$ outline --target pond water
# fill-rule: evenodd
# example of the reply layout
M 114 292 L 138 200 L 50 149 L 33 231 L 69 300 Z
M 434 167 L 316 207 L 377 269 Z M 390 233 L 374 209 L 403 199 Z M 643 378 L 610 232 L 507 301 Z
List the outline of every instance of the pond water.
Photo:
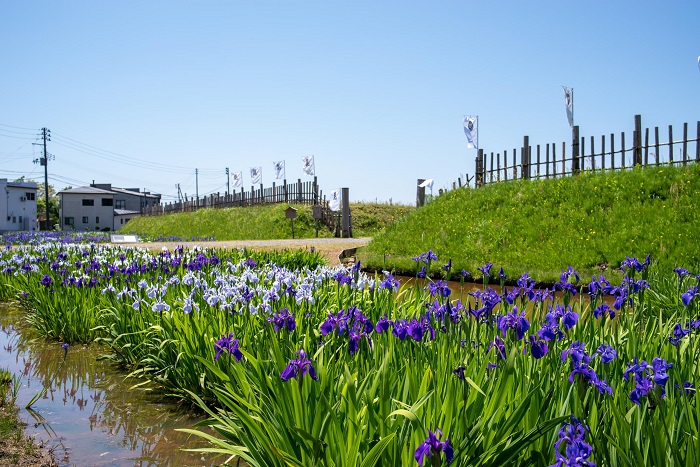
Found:
M 20 416 L 27 424 L 26 433 L 53 448 L 60 466 L 158 466 L 165 465 L 188 466 L 207 466 L 217 464 L 217 460 L 208 455 L 186 452 L 182 449 L 205 447 L 205 442 L 175 430 L 179 428 L 191 428 L 201 418 L 189 408 L 167 401 L 152 392 L 129 388 L 139 381 L 131 379 L 125 381 L 125 375 L 107 361 L 97 361 L 106 350 L 95 345 L 89 346 L 76 345 L 69 348 L 64 362 L 64 352 L 59 343 L 32 338 L 30 331 L 21 324 L 21 312 L 0 303 L 0 368 L 5 368 L 21 379 L 16 405 L 21 407 Z M 49 387 L 45 394 L 28 409 L 24 408 L 47 383 Z

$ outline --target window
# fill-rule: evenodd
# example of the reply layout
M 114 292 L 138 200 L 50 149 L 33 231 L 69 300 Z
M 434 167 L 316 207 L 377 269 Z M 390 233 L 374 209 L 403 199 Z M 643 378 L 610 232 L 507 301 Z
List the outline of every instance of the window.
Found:
M 30 200 L 31 201 L 35 200 L 35 193 L 31 192 L 26 192 L 25 195 L 26 200 Z
M 120 224 L 123 224 L 124 223 L 124 219 L 122 217 L 120 220 Z
M 19 216 L 18 220 L 20 224 L 23 222 L 23 217 L 21 216 Z
M 88 216 L 83 216 L 82 219 L 83 224 L 87 224 L 89 221 L 89 220 Z
M 113 198 L 102 198 L 102 206 L 113 206 Z
M 82 206 L 94 206 L 94 199 L 83 199 L 82 202 Z
M 146 202 L 143 200 L 141 200 L 140 203 L 141 208 L 145 207 L 146 206 Z
M 72 217 L 65 217 L 64 220 L 64 224 L 67 226 L 73 226 L 74 224 L 74 218 Z
M 99 224 L 100 220 L 99 216 L 96 216 L 96 224 Z
M 115 208 L 118 209 L 126 209 L 126 200 L 115 200 Z
M 16 216 L 12 216 L 12 223 L 16 223 Z

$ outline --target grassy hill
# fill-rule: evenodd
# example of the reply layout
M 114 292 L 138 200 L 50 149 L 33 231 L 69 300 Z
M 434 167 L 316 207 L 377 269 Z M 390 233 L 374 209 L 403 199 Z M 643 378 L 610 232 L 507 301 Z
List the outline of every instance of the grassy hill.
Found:
M 183 238 L 200 237 L 212 237 L 216 240 L 238 240 L 291 238 L 291 223 L 285 216 L 286 204 L 275 204 L 241 208 L 213 209 L 203 209 L 196 212 L 134 218 L 120 229 L 119 233 L 136 234 L 144 238 L 153 239 L 161 237 L 176 236 Z M 412 206 L 381 204 L 351 204 L 353 237 L 373 236 L 409 212 L 414 210 Z M 297 217 L 294 221 L 295 238 L 308 238 L 315 237 L 315 222 L 313 218 L 311 205 L 294 205 L 297 210 Z M 333 237 L 333 232 L 321 225 L 319 229 L 319 237 Z
M 360 252 L 363 266 L 379 269 L 391 269 L 415 275 L 416 263 L 412 258 L 431 249 L 439 256 L 439 264 L 453 259 L 453 270 L 465 269 L 479 276 L 476 268 L 488 262 L 494 263 L 493 275 L 501 266 L 509 277 L 517 277 L 525 271 L 539 281 L 556 281 L 562 269 L 571 264 L 585 277 L 602 272 L 612 279 L 625 256 L 635 256 L 643 260 L 650 253 L 663 269 L 681 266 L 698 271 L 698 246 L 700 239 L 700 164 L 686 167 L 659 167 L 637 168 L 629 171 L 584 173 L 574 177 L 533 181 L 514 181 L 491 185 L 478 189 L 463 189 L 447 193 L 388 227 Z

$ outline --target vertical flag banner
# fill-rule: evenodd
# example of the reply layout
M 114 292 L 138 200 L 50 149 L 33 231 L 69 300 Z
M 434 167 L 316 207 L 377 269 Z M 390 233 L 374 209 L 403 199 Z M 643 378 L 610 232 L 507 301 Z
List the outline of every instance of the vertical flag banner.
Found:
M 574 127 L 573 108 L 573 88 L 569 88 L 562 86 L 564 91 L 566 110 L 568 121 L 570 127 Z
M 314 156 L 312 155 L 310 156 L 306 156 L 302 158 L 303 165 L 303 169 L 304 173 L 308 175 L 313 176 L 315 175 L 315 169 Z
M 275 162 L 273 163 L 274 167 L 275 177 L 277 179 L 282 179 L 286 178 L 285 162 L 284 160 L 282 161 Z
M 332 191 L 330 195 L 329 203 L 329 207 L 332 211 L 336 211 L 340 210 L 340 204 L 341 190 L 339 189 L 335 189 L 337 190 Z
M 698 56 L 698 66 L 700 69 L 700 56 Z
M 233 176 L 233 186 L 234 188 L 238 188 L 242 187 L 242 172 L 238 171 L 240 172 L 237 172 L 233 173 L 232 178 Z
M 471 148 L 478 149 L 478 116 L 464 116 L 464 131 L 468 141 L 467 148 Z
M 250 169 L 251 182 L 252 184 L 256 184 L 261 183 L 262 177 L 262 172 L 261 167 L 254 167 Z

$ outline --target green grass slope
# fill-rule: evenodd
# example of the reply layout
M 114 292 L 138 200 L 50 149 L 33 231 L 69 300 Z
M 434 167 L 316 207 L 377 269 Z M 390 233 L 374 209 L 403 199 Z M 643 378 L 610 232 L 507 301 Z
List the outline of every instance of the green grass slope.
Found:
M 697 266 L 700 237 L 700 164 L 686 167 L 652 167 L 616 172 L 587 172 L 574 177 L 533 181 L 514 181 L 491 185 L 478 189 L 465 189 L 449 192 L 390 226 L 361 251 L 362 266 L 414 274 L 417 266 L 411 258 L 431 249 L 438 255 L 440 265 L 452 257 L 454 270 L 466 269 L 478 277 L 477 267 L 489 262 L 494 264 L 493 274 L 502 266 L 510 278 L 527 272 L 538 281 L 554 281 L 568 265 L 574 266 L 584 277 L 603 272 L 612 279 L 625 256 L 636 256 L 643 260 L 648 253 L 664 268 Z
M 184 238 L 199 237 L 212 237 L 216 240 L 254 240 L 291 238 L 292 234 L 291 222 L 285 217 L 286 204 L 240 207 L 221 209 L 202 209 L 196 212 L 172 214 L 161 216 L 150 216 L 134 218 L 120 229 L 118 233 L 135 234 L 148 239 L 173 236 Z M 414 208 L 410 206 L 382 204 L 351 204 L 351 211 L 354 237 L 373 236 Z M 312 207 L 307 205 L 293 205 L 297 210 L 297 217 L 294 221 L 294 233 L 296 238 L 315 238 L 315 223 L 312 212 Z M 318 237 L 333 237 L 333 232 L 320 224 Z

